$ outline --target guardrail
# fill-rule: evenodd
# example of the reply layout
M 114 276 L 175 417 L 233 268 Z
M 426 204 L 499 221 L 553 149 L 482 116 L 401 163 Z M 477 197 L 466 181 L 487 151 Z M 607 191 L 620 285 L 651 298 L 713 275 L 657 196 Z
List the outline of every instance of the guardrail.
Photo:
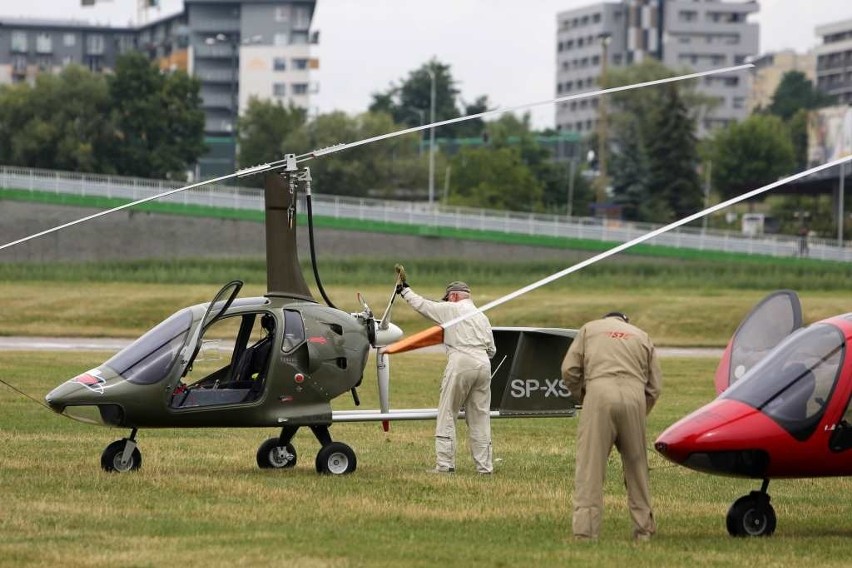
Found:
M 333 196 L 313 193 L 313 210 L 317 216 L 415 225 L 427 228 L 451 228 L 537 236 L 624 242 L 637 238 L 660 226 L 593 218 L 479 209 L 387 200 Z M 61 194 L 115 198 L 133 201 L 181 187 L 185 184 L 169 181 L 0 166 L 0 187 Z M 707 250 L 786 257 L 801 255 L 800 237 L 780 235 L 745 236 L 738 233 L 687 227 L 682 227 L 651 239 L 647 244 L 689 249 Z M 218 185 L 210 185 L 192 189 L 161 199 L 165 202 L 241 210 L 264 210 L 263 193 L 261 189 Z M 811 238 L 807 242 L 807 255 L 812 258 L 837 261 L 852 261 L 852 248 L 837 246 L 835 241 Z

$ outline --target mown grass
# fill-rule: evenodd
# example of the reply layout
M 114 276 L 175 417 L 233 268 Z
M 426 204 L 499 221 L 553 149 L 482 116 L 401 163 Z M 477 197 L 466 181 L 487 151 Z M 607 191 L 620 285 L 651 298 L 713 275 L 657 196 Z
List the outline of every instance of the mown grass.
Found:
M 607 290 L 626 290 L 638 287 L 674 289 L 685 288 L 703 291 L 722 289 L 764 290 L 784 287 L 798 290 L 821 291 L 845 290 L 852 275 L 852 263 L 840 263 L 796 258 L 738 257 L 710 260 L 703 259 L 651 258 L 623 255 L 605 260 L 549 284 L 550 288 L 573 290 L 592 288 Z M 512 286 L 518 288 L 562 270 L 592 254 L 566 250 L 564 259 L 529 260 L 514 258 L 455 259 L 353 258 L 319 258 L 320 275 L 324 284 L 351 287 L 389 284 L 393 282 L 393 268 L 396 261 L 405 264 L 413 285 L 442 285 L 449 281 L 463 279 L 477 286 Z M 224 259 L 186 259 L 64 263 L 0 262 L 0 281 L 123 282 L 165 284 L 220 284 L 237 277 L 247 283 L 263 285 L 266 281 L 265 261 L 261 259 Z M 303 264 L 303 272 L 307 281 L 314 284 L 310 264 Z
M 337 479 L 317 476 L 312 465 L 318 443 L 305 431 L 295 438 L 300 463 L 292 471 L 260 471 L 254 464 L 255 449 L 274 429 L 144 430 L 139 435 L 143 469 L 131 474 L 106 474 L 99 469 L 99 454 L 108 443 L 127 434 L 67 421 L 5 388 L 0 392 L 0 566 L 162 566 L 166 565 L 209 566 L 555 566 L 576 562 L 596 566 L 681 566 L 685 565 L 848 566 L 849 504 L 841 498 L 852 486 L 846 479 L 778 481 L 769 486 L 780 522 L 774 538 L 745 540 L 727 537 L 723 517 L 732 500 L 756 487 L 758 482 L 708 476 L 671 466 L 651 450 L 652 483 L 659 534 L 649 546 L 633 545 L 619 459 L 612 456 L 608 471 L 603 535 L 597 544 L 576 543 L 569 538 L 571 497 L 576 419 L 505 420 L 493 422 L 497 474 L 490 479 L 476 476 L 461 435 L 457 473 L 451 478 L 424 473 L 432 463 L 432 423 L 395 423 L 387 435 L 375 424 L 334 426 L 333 435 L 355 448 L 360 463 L 355 474 Z M 715 360 L 664 359 L 665 391 L 649 422 L 649 444 L 667 425 L 713 397 L 711 378 Z M 100 362 L 107 355 L 7 352 L 2 355 L 2 378 L 39 397 L 60 381 Z M 406 353 L 393 361 L 393 406 L 434 406 L 443 356 Z M 366 380 L 361 392 L 365 407 L 376 405 L 374 381 Z M 351 408 L 350 398 L 340 397 L 335 408 Z
M 642 286 L 622 288 L 614 287 L 564 288 L 547 286 L 494 308 L 488 314 L 494 326 L 576 327 L 613 309 L 628 312 L 633 321 L 648 331 L 659 346 L 724 346 L 739 322 L 769 290 L 658 288 Z M 0 335 L 115 337 L 135 338 L 186 305 L 209 301 L 220 286 L 220 282 L 205 284 L 156 284 L 129 282 L 0 281 L 0 294 L 4 299 L 0 317 Z M 382 313 L 392 291 L 390 284 L 357 286 L 333 284 L 326 286 L 328 294 L 340 308 L 350 312 L 361 311 L 354 292 L 361 290 L 377 314 Z M 810 322 L 849 311 L 852 303 L 846 290 L 806 291 L 801 294 L 806 320 Z M 428 323 L 401 301 L 394 306 L 393 320 L 409 334 L 427 327 Z M 483 284 L 473 286 L 476 302 L 481 305 L 515 290 L 516 286 Z M 445 279 L 432 284 L 414 285 L 417 291 L 429 297 L 440 297 L 443 293 Z M 252 283 L 245 286 L 240 296 L 262 295 L 266 290 L 264 284 Z

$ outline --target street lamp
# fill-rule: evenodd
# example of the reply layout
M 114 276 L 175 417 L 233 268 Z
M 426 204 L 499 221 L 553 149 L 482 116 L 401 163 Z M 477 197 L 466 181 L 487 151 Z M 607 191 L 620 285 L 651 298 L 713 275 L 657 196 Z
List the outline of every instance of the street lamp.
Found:
M 434 178 L 435 156 L 435 134 L 434 130 L 435 116 L 436 80 L 436 75 L 433 69 L 426 68 L 431 80 L 430 111 L 430 141 L 429 172 L 429 204 L 431 207 L 434 203 Z
M 600 216 L 600 208 L 606 200 L 606 190 L 608 185 L 607 172 L 607 139 L 608 135 L 607 112 L 607 99 L 605 95 L 601 95 L 599 99 L 598 114 L 598 163 L 599 167 L 598 188 L 596 200 L 599 207 L 597 212 Z M 608 49 L 611 39 L 610 34 L 604 32 L 598 36 L 600 40 L 602 52 L 600 84 L 604 89 L 607 78 L 608 62 Z

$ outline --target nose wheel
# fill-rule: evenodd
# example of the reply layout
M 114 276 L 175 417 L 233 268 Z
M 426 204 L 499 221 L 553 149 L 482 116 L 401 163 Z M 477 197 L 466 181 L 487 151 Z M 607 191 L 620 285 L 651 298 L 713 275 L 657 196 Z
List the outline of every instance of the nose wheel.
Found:
M 761 537 L 770 536 L 774 533 L 776 526 L 776 515 L 774 509 L 770 503 L 770 497 L 766 492 L 768 485 L 768 480 L 764 480 L 763 485 L 760 491 L 754 491 L 736 500 L 732 505 L 727 513 L 726 522 L 727 529 L 730 535 L 736 537 Z
M 106 447 L 101 457 L 101 466 L 104 471 L 122 473 L 139 469 L 142 462 L 141 453 L 138 448 L 135 441 L 135 437 L 137 430 L 133 429 L 129 437 L 119 440 L 113 442 Z

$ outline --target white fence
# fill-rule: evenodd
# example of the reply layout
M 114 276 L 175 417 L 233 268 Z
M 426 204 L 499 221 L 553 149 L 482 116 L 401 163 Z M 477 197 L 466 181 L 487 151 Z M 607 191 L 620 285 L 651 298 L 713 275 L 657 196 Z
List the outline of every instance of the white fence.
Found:
M 466 208 L 397 201 L 326 196 L 314 193 L 313 206 L 315 215 L 339 218 L 400 223 L 436 228 L 468 229 L 504 233 L 621 242 L 633 240 L 658 227 L 654 225 L 596 219 Z M 183 187 L 180 183 L 166 181 L 0 166 L 0 187 L 63 194 L 138 200 Z M 772 235 L 748 237 L 738 233 L 682 227 L 648 240 L 647 245 L 788 257 L 800 255 L 800 239 L 794 236 Z M 216 185 L 207 185 L 177 193 L 159 200 L 166 202 L 245 210 L 263 210 L 263 194 L 261 189 Z M 837 246 L 836 240 L 808 239 L 807 253 L 812 258 L 847 262 L 852 260 L 852 248 Z

